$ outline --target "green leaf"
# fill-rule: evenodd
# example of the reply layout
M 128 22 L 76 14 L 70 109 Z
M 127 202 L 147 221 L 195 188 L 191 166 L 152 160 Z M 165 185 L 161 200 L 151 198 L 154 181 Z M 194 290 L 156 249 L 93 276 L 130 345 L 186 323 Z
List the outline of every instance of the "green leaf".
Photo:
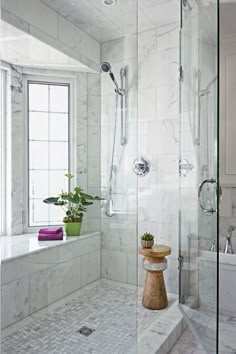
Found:
M 96 196 L 95 195 L 94 200 L 102 201 L 100 200 L 105 200 L 105 199 L 98 196 Z
M 64 175 L 66 176 L 66 177 L 71 180 L 71 179 L 75 178 L 73 177 L 75 176 L 70 173 L 68 173 Z
M 83 206 L 87 206 L 95 204 L 92 202 L 87 202 L 86 200 L 82 200 L 81 202 Z
M 62 206 L 68 204 L 64 201 L 57 201 L 59 202 L 55 202 L 54 205 L 58 206 Z
M 92 200 L 94 200 L 94 197 L 85 193 L 81 192 L 80 194 L 83 199 Z
M 59 198 L 60 197 L 52 197 L 48 198 L 42 201 L 45 203 L 48 204 L 54 204 L 58 202 Z

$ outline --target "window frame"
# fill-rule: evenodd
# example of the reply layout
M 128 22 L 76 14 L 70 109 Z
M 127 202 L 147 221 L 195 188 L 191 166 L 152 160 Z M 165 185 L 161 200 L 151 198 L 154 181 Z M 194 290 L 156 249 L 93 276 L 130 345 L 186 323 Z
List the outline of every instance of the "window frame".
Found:
M 25 176 L 24 195 L 23 222 L 23 229 L 24 233 L 36 232 L 40 227 L 46 227 L 49 225 L 45 225 L 29 226 L 29 204 L 30 197 L 29 184 L 29 85 L 30 83 L 50 85 L 59 85 L 68 86 L 68 96 L 69 100 L 68 117 L 68 169 L 70 173 L 75 174 L 75 155 L 76 151 L 75 136 L 75 113 L 76 109 L 75 92 L 75 79 L 73 78 L 54 76 L 44 76 L 35 74 L 33 75 L 24 75 L 25 111 L 25 141 L 24 166 Z M 73 185 L 69 185 L 68 188 L 71 189 Z

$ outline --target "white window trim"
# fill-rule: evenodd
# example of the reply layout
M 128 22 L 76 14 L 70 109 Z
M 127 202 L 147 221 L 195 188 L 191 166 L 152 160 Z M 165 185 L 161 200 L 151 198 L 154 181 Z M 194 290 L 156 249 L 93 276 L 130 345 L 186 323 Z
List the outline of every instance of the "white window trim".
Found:
M 48 225 L 33 226 L 29 226 L 29 202 L 28 204 L 29 196 L 29 162 L 28 139 L 28 123 L 29 125 L 28 116 L 28 81 L 57 84 L 60 83 L 69 85 L 69 168 L 71 173 L 75 175 L 76 173 L 76 110 L 76 81 L 75 77 L 71 77 L 42 75 L 42 73 L 38 74 L 40 75 L 35 74 L 33 75 L 29 74 L 25 74 L 23 79 L 24 91 L 24 108 L 25 123 L 24 132 L 25 149 L 24 158 L 24 169 L 25 173 L 24 180 L 24 195 L 23 222 L 23 233 L 33 233 L 38 231 L 41 226 L 46 226 Z M 71 189 L 73 186 L 71 184 Z

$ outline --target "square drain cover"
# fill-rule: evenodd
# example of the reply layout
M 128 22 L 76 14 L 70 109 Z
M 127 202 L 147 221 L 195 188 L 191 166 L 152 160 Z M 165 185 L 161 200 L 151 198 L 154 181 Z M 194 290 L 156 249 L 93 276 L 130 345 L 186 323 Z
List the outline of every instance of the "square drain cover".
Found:
M 87 337 L 92 334 L 95 330 L 87 327 L 88 326 L 85 326 L 81 327 L 78 331 L 77 329 L 76 333 L 79 333 Z

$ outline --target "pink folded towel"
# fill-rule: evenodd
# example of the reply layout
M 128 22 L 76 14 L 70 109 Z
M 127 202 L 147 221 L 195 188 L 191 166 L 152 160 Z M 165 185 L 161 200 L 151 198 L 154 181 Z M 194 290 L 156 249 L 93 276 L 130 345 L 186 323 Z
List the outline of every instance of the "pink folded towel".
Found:
M 63 229 L 62 227 L 58 227 L 56 228 L 44 228 L 39 230 L 38 239 L 39 241 L 58 240 L 63 240 Z
M 63 228 L 61 227 L 57 227 L 55 228 L 43 228 L 39 230 L 39 234 L 56 234 L 62 232 L 63 232 Z
M 38 237 L 38 241 L 42 241 L 57 240 L 63 240 L 63 232 L 59 232 L 61 233 L 51 234 L 40 234 L 39 232 Z

